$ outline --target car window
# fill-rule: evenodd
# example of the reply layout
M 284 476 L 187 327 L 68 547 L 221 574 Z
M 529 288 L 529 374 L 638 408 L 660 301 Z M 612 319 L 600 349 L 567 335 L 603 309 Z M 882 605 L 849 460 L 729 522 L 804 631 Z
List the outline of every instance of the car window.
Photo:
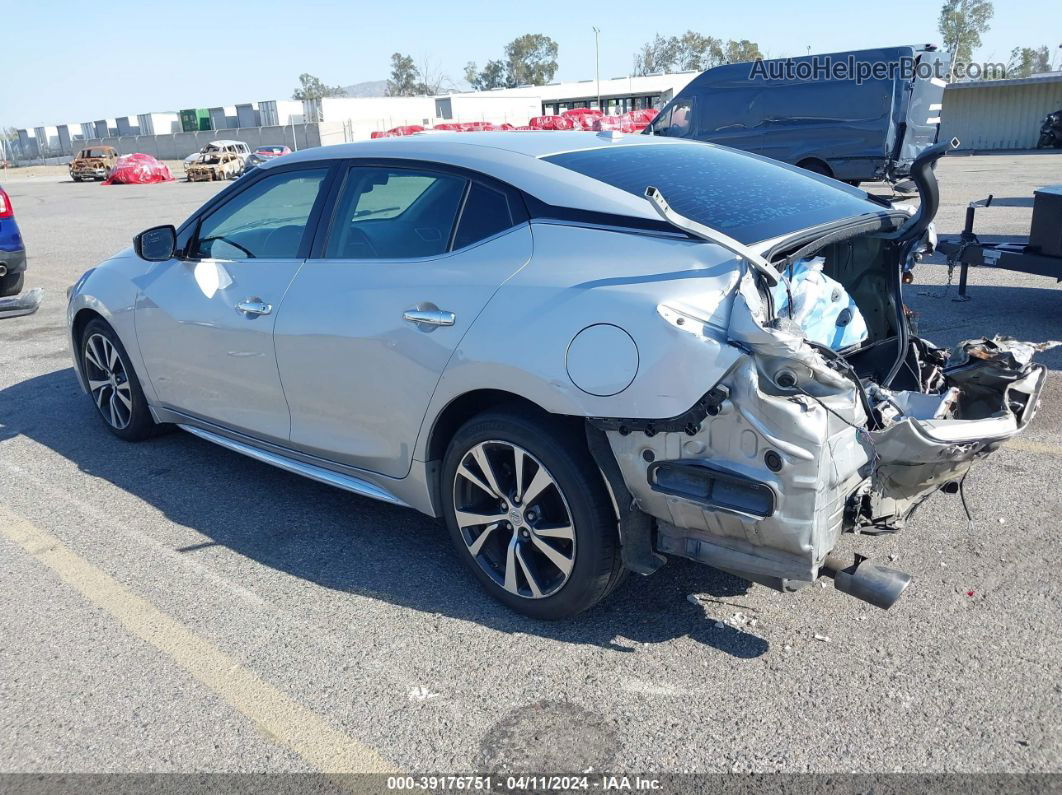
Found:
M 356 166 L 349 170 L 342 193 L 338 200 L 325 251 L 325 257 L 348 259 L 405 259 L 439 255 L 448 249 L 454 224 L 468 181 L 463 178 L 425 170 Z
M 546 160 L 643 198 L 647 186 L 655 186 L 675 211 L 748 244 L 831 221 L 880 211 L 884 208 L 870 201 L 862 191 L 768 160 L 710 144 L 662 142 L 658 144 L 588 149 L 547 156 Z
M 507 229 L 514 225 L 507 197 L 502 193 L 477 183 L 472 183 L 462 209 L 452 248 L 457 249 L 470 245 Z
M 326 168 L 285 172 L 269 176 L 252 184 L 205 218 L 200 225 L 193 252 L 198 258 L 237 259 L 285 259 L 296 258 L 307 222 L 327 172 Z

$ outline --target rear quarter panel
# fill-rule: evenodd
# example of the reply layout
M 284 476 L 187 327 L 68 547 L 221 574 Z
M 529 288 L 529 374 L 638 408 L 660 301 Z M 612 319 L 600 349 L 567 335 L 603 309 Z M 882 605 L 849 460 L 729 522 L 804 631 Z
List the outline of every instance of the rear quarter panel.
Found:
M 418 442 L 416 457 L 423 461 L 428 434 L 424 432 L 447 405 L 468 391 L 492 389 L 518 394 L 553 413 L 580 416 L 668 418 L 690 409 L 743 354 L 725 342 L 733 291 L 741 268 L 729 253 L 713 244 L 545 223 L 532 224 L 534 247 L 533 260 L 499 289 L 461 342 L 436 388 Z M 605 323 L 623 328 L 638 346 L 638 369 L 632 383 L 620 393 L 604 398 L 577 389 L 567 374 L 566 353 L 574 337 L 589 326 Z M 684 305 L 706 321 L 710 337 L 678 329 L 659 315 L 658 304 Z

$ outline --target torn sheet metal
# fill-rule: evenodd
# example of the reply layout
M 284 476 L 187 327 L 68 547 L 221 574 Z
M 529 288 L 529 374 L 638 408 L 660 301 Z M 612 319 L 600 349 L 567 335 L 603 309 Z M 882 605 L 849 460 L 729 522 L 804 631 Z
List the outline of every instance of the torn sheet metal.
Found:
M 1045 367 L 1031 363 L 1038 346 L 1006 338 L 968 340 L 960 344 L 953 355 L 955 362 L 944 369 L 944 388 L 936 394 L 897 392 L 876 388 L 867 391 L 885 427 L 870 434 L 877 457 L 873 490 L 890 503 L 874 511 L 904 515 L 922 499 L 945 483 L 962 478 L 976 458 L 991 452 L 1026 426 L 1035 413 L 1046 376 Z

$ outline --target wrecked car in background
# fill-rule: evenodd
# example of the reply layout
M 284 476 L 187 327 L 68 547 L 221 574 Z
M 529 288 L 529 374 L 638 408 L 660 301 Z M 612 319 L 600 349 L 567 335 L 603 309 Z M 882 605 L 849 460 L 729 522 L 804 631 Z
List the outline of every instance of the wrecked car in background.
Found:
M 69 174 L 74 182 L 80 182 L 87 179 L 96 180 L 105 180 L 109 178 L 118 158 L 117 151 L 111 146 L 95 146 L 80 150 L 69 165 Z
M 124 440 L 148 439 L 165 422 L 232 450 L 340 488 L 444 518 L 458 555 L 489 593 L 514 609 L 538 618 L 568 617 L 599 602 L 631 571 L 650 575 L 672 556 L 689 558 L 786 592 L 826 576 L 845 592 L 883 608 L 893 604 L 910 580 L 902 571 L 833 553 L 842 532 L 898 530 L 925 497 L 958 488 L 971 464 L 1023 429 L 1035 414 L 1046 371 L 1031 361 L 1032 347 L 1007 340 L 970 340 L 951 354 L 912 334 L 902 301 L 902 267 L 923 240 L 938 203 L 932 165 L 945 151 L 943 144 L 923 152 L 910 169 L 923 197 L 913 214 L 841 183 L 775 161 L 710 144 L 619 133 L 484 132 L 475 136 L 441 133 L 318 148 L 264 163 L 182 223 L 147 230 L 125 251 L 85 274 L 70 292 L 68 319 L 77 372 L 106 426 Z
M 236 153 L 228 151 L 212 151 L 199 154 L 191 163 L 185 165 L 185 172 L 188 182 L 235 179 L 244 172 L 244 162 Z
M 184 158 L 183 163 L 186 173 L 188 167 L 200 161 L 203 156 L 221 152 L 235 154 L 241 160 L 241 173 L 246 166 L 246 162 L 250 154 L 250 148 L 245 142 L 234 140 L 216 140 L 208 143 L 198 151 Z

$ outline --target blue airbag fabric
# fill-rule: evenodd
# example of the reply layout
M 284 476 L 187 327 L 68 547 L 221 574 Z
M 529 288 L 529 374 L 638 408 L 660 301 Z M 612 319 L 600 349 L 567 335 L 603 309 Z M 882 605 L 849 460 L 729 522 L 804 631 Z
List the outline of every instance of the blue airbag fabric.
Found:
M 772 290 L 776 316 L 790 318 L 800 326 L 806 339 L 829 347 L 834 350 L 840 350 L 862 342 L 868 335 L 866 323 L 855 302 L 840 283 L 823 273 L 824 258 L 817 258 L 798 261 L 785 271 L 781 280 Z

